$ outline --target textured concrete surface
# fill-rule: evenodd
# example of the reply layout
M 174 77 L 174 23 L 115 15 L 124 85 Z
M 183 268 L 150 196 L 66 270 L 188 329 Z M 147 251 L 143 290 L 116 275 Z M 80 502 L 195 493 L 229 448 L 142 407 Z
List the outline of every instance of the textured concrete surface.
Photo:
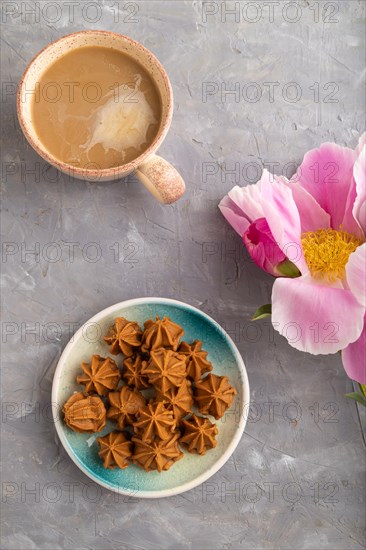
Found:
M 3 516 L 2 549 L 146 549 L 159 548 L 332 549 L 364 548 L 364 445 L 359 409 L 343 395 L 352 389 L 338 356 L 314 357 L 297 352 L 264 321 L 254 325 L 250 320 L 256 307 L 269 301 L 272 281 L 247 259 L 237 238 L 216 209 L 219 199 L 237 182 L 244 185 L 255 181 L 264 165 L 279 173 L 292 173 L 306 151 L 328 140 L 353 147 L 363 130 L 364 89 L 363 38 L 365 7 L 364 1 L 230 2 L 167 1 L 125 2 L 91 2 L 2 2 L 2 184 L 3 188 L 2 237 L 9 245 L 2 266 L 2 401 Z M 248 368 L 253 405 L 246 431 L 233 457 L 209 482 L 185 494 L 155 502 L 117 496 L 96 486 L 75 467 L 57 440 L 49 409 L 52 378 L 59 355 L 75 329 L 99 310 L 124 299 L 145 295 L 173 297 L 197 306 L 223 324 L 235 340 Z M 135 178 L 103 184 L 74 181 L 48 167 L 26 143 L 17 123 L 14 90 L 27 62 L 46 44 L 70 31 L 105 28 L 132 36 L 154 52 L 166 67 L 174 89 L 175 109 L 173 124 L 160 153 L 177 166 L 187 182 L 187 194 L 177 205 L 164 207 L 154 202 Z

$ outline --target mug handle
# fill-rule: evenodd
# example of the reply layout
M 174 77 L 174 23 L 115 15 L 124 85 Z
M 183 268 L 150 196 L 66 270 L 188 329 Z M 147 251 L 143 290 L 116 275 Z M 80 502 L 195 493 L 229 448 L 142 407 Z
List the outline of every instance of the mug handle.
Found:
M 175 203 L 184 193 L 185 189 L 185 185 L 184 181 L 176 169 L 171 164 L 161 157 L 154 154 L 148 158 L 145 162 L 138 166 L 135 172 L 141 182 L 152 194 L 160 203 L 167 204 Z

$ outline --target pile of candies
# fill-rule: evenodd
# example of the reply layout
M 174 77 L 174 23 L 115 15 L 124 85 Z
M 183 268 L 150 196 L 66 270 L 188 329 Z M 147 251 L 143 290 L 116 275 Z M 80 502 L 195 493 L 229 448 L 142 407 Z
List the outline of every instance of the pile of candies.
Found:
M 115 423 L 117 429 L 98 439 L 99 455 L 105 468 L 126 468 L 131 461 L 147 471 L 156 470 L 160 472 L 167 469 L 184 456 L 179 446 L 191 453 L 202 455 L 216 446 L 217 426 L 206 415 L 219 419 L 231 405 L 237 391 L 230 385 L 228 377 L 212 374 L 212 363 L 207 358 L 208 352 L 202 349 L 202 342 L 196 340 L 190 344 L 181 340 L 185 331 L 168 317 L 146 320 L 143 332 L 138 323 L 119 316 L 103 340 L 110 346 L 111 355 L 124 354 L 121 369 L 112 358 L 93 355 L 89 363 L 81 363 L 82 372 L 76 378 L 77 383 L 84 386 L 84 390 L 74 394 L 66 402 L 63 409 L 65 422 L 73 431 L 91 433 L 99 432 L 105 428 L 107 419 Z M 200 414 L 193 413 L 194 405 Z

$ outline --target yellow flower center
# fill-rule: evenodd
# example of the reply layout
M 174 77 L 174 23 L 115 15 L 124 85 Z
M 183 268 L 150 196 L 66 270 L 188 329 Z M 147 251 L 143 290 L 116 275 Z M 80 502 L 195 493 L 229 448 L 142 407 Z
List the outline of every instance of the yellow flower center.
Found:
M 330 229 L 320 229 L 316 231 L 303 233 L 301 239 L 303 249 L 306 262 L 313 277 L 321 279 L 328 279 L 329 282 L 333 282 L 344 277 L 346 265 L 350 254 L 356 250 L 363 242 L 356 237 L 345 231 Z

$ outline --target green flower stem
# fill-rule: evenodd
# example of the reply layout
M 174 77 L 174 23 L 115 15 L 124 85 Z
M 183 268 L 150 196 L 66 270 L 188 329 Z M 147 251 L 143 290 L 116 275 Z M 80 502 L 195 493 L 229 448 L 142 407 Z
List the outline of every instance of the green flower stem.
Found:
M 366 386 L 361 384 L 359 384 L 360 392 L 354 392 L 346 394 L 345 395 L 345 396 L 354 400 L 366 407 Z

